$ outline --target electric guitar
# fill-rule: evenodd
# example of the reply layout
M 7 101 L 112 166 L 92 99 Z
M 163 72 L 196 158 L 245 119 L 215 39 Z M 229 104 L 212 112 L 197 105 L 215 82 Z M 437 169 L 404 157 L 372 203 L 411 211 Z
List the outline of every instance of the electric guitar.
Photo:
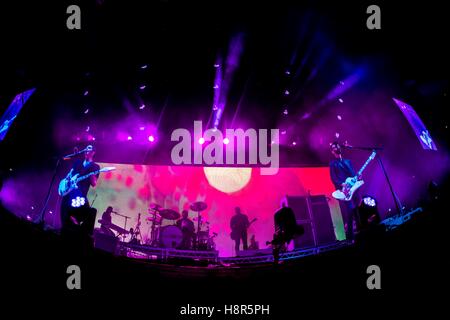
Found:
M 373 151 L 372 153 L 358 172 L 356 176 L 352 177 L 347 177 L 341 189 L 339 189 L 333 192 L 332 195 L 335 199 L 343 201 L 350 201 L 355 191 L 359 188 L 364 184 L 363 180 L 359 178 L 369 163 L 374 159 L 376 155 L 376 151 Z
M 236 240 L 238 239 L 240 235 L 238 234 L 236 229 L 234 229 L 230 234 L 230 236 L 232 240 Z M 247 228 L 250 227 L 250 226 L 253 222 L 257 221 L 257 218 L 252 219 L 249 223 L 249 224 Z
M 83 180 L 88 178 L 93 175 L 97 175 L 98 173 L 103 172 L 111 171 L 117 169 L 114 167 L 106 167 L 99 170 L 94 171 L 80 177 L 78 173 L 73 176 L 69 175 L 65 178 L 60 181 L 58 189 L 58 193 L 60 196 L 64 196 L 71 192 L 73 190 L 78 188 L 78 183 Z

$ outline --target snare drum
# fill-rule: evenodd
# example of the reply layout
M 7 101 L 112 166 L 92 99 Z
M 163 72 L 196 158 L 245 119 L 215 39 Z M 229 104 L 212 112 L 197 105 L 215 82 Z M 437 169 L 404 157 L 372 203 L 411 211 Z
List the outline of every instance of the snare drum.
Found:
M 162 228 L 161 227 L 160 234 L 160 242 L 163 247 L 170 248 L 175 248 L 179 247 L 183 239 L 182 232 L 177 226 L 173 225 L 169 225 Z

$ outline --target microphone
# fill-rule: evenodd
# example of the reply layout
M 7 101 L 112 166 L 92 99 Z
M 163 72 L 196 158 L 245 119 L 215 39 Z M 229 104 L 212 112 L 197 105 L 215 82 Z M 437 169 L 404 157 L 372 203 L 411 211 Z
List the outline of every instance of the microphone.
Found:
M 70 154 L 67 155 L 63 157 L 63 160 L 69 160 L 73 157 L 82 153 L 88 150 L 89 148 L 87 147 L 84 149 L 80 151 L 79 152 L 77 147 L 74 148 L 74 153 Z

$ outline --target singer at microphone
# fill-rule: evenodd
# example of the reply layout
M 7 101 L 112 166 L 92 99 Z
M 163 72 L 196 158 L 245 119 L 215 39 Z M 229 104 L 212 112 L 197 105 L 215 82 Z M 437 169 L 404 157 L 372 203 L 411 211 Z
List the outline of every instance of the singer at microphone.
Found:
M 89 207 L 88 194 L 89 189 L 96 186 L 99 173 L 95 175 L 93 174 L 86 178 L 77 182 L 77 187 L 64 196 L 61 202 L 61 212 L 62 232 L 64 232 L 71 228 L 71 221 L 70 216 L 73 209 L 72 204 L 72 200 L 77 198 L 85 198 L 85 203 L 83 206 Z M 93 160 L 95 153 L 95 148 L 93 145 L 89 145 L 81 151 L 78 151 L 71 155 L 65 157 L 71 158 L 76 155 L 84 153 L 84 159 L 79 159 L 75 160 L 70 171 L 64 179 L 71 180 L 77 173 L 79 177 L 88 175 L 90 173 L 95 172 L 100 170 L 100 166 L 96 163 Z
M 342 188 L 344 182 L 346 181 L 347 177 L 353 177 L 357 175 L 350 159 L 345 159 L 343 156 L 343 148 L 351 149 L 347 142 L 342 145 L 336 141 L 331 143 L 330 144 L 330 150 L 335 159 L 331 160 L 329 165 L 330 169 L 330 177 L 336 189 L 337 190 Z M 359 201 L 359 197 L 356 193 L 350 201 L 339 201 L 341 210 L 343 217 L 346 236 L 346 240 L 354 240 L 353 225 L 353 221 L 356 221 L 357 228 L 359 228 L 359 222 L 357 210 Z

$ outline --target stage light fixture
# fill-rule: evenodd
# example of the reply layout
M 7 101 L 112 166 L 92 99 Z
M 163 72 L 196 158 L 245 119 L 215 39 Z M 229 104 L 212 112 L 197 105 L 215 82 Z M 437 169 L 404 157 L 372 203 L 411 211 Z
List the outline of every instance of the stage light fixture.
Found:
M 376 201 L 373 197 L 369 196 L 365 196 L 364 198 L 363 196 L 362 202 L 366 205 L 370 207 L 375 207 L 377 205 Z
M 202 137 L 198 140 L 199 144 L 203 145 L 205 141 L 206 140 Z
M 149 142 L 154 142 L 155 141 L 155 137 L 152 135 L 151 134 L 148 138 Z
M 77 208 L 85 205 L 86 203 L 86 199 L 83 197 L 77 196 L 77 197 L 72 199 L 71 204 L 71 205 L 73 208 Z
M 373 196 L 366 195 L 361 198 L 360 204 L 358 208 L 360 224 L 361 229 L 364 229 L 372 225 L 376 225 L 381 221 L 376 200 Z
M 228 138 L 224 138 L 223 141 L 224 144 L 226 145 L 230 142 Z

